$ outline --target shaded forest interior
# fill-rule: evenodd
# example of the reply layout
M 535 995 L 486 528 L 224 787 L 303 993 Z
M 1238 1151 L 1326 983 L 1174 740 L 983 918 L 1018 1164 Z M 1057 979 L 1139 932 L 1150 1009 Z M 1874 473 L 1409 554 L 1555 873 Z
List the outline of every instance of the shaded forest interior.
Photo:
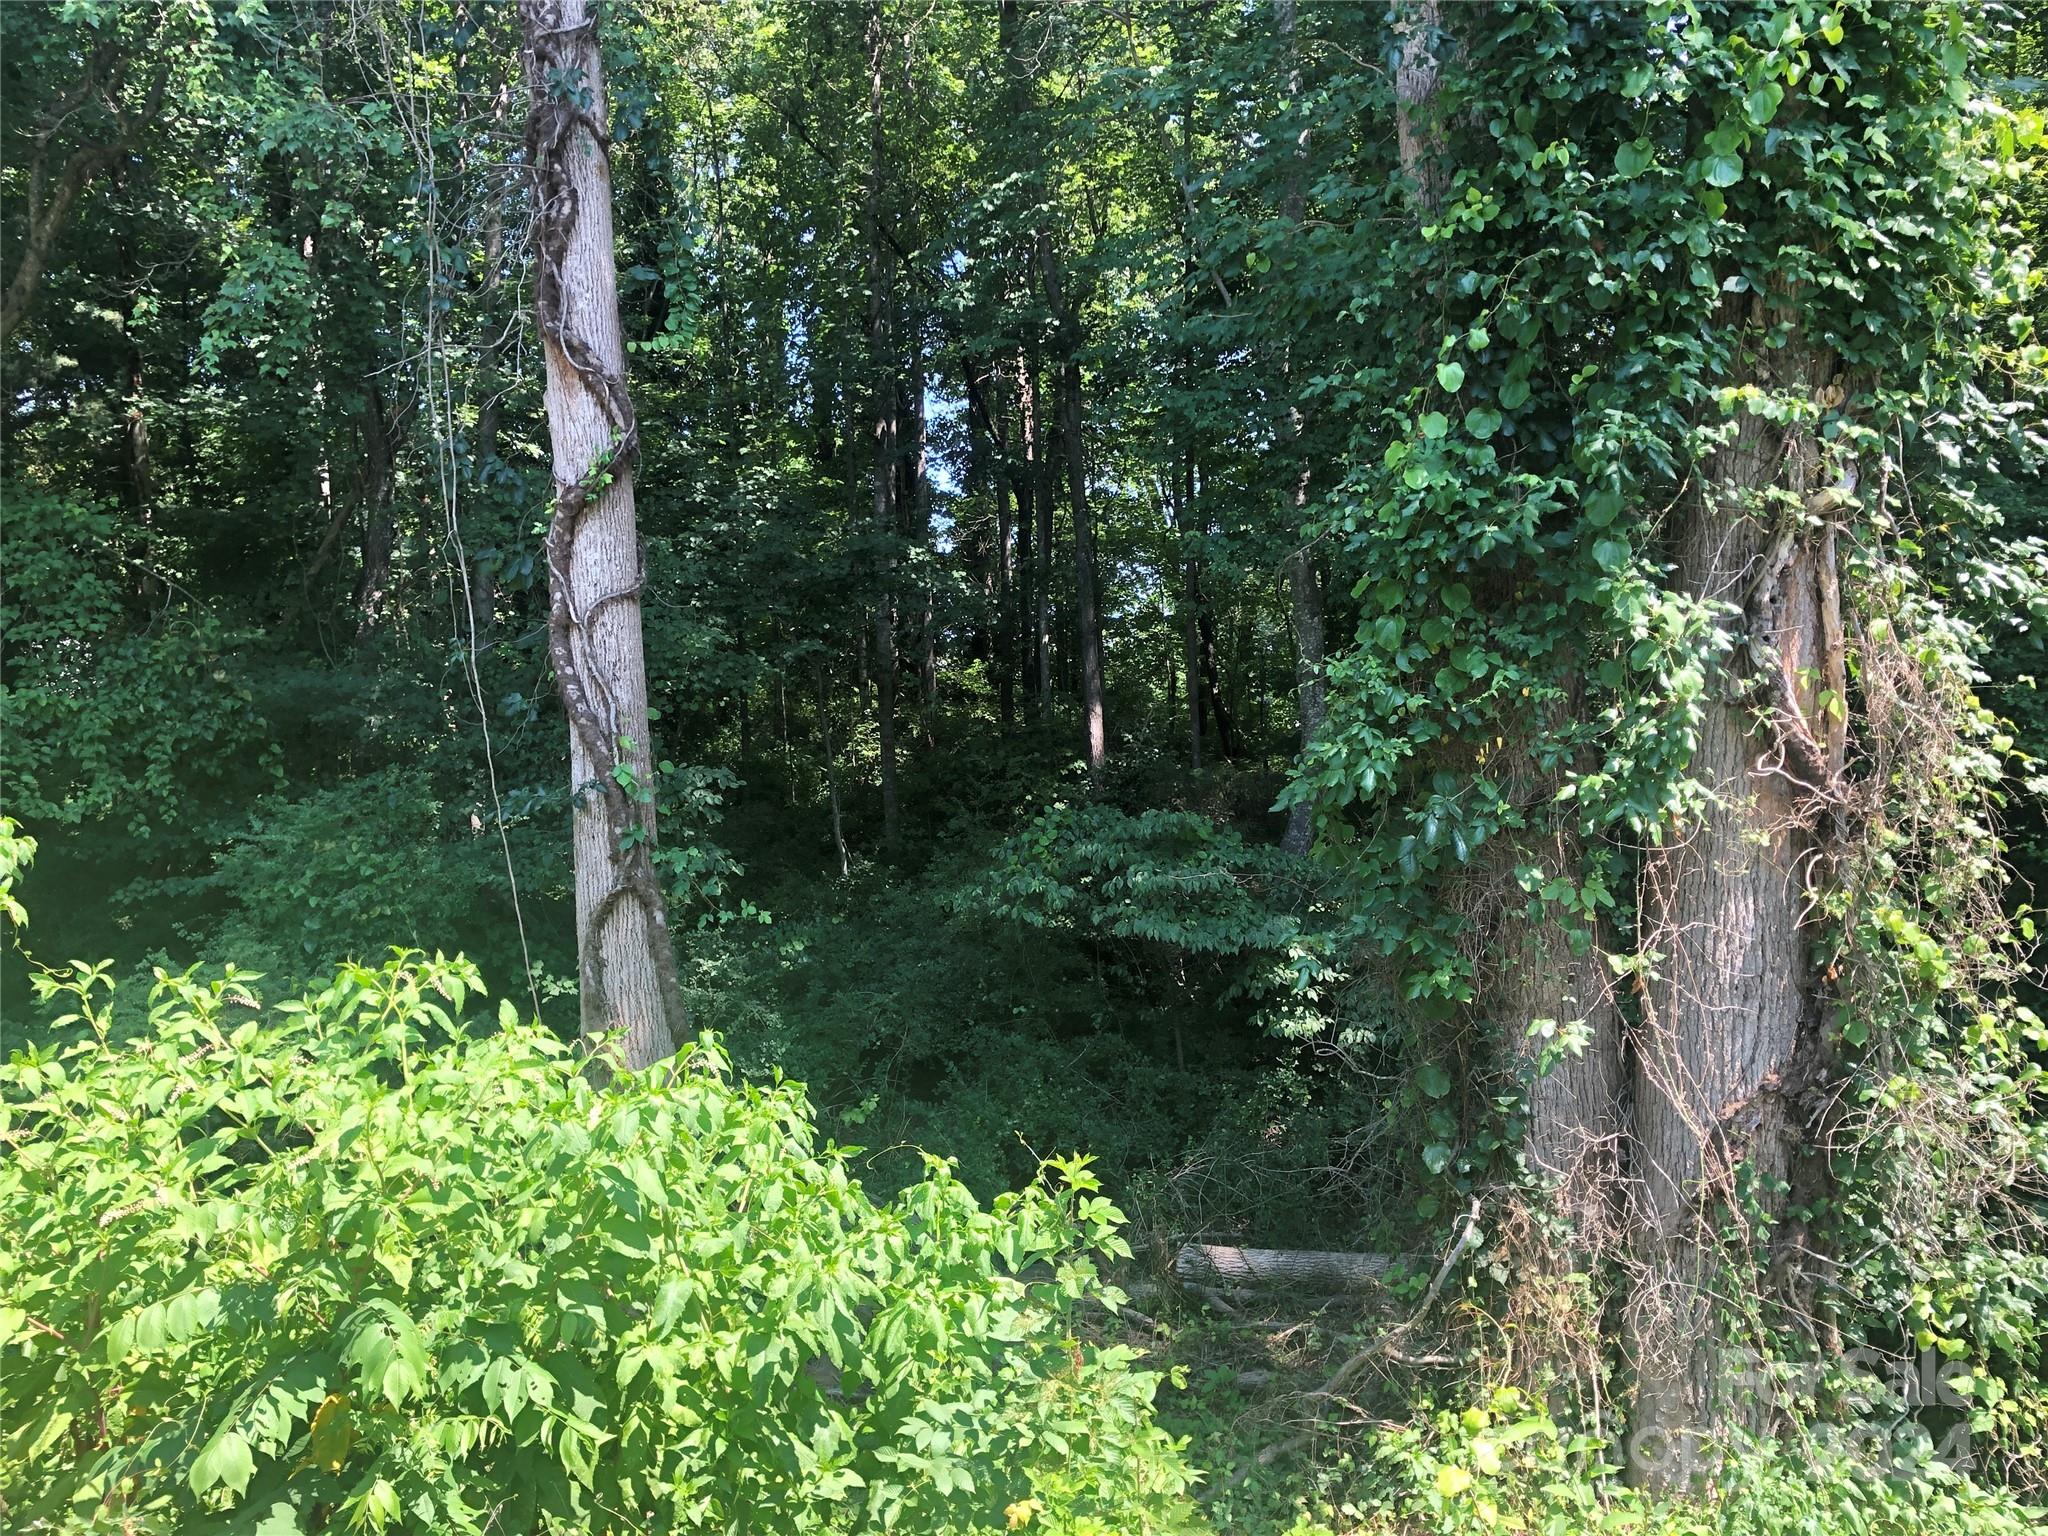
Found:
M 566 1041 L 618 1030 L 635 1069 L 716 1033 L 742 1081 L 795 1080 L 875 1200 L 922 1188 L 932 1154 L 989 1201 L 1081 1152 L 1129 1219 L 1129 1272 L 1215 1375 L 1175 1420 L 1241 1460 L 1257 1520 L 1330 1520 L 1351 1469 L 1286 1484 L 1271 1465 L 1490 1392 L 1687 1445 L 1784 1428 L 1709 1382 L 1720 1346 L 1806 1362 L 1935 1351 L 1995 1384 L 1969 1408 L 1906 1415 L 1930 1437 L 1967 1427 L 1988 1480 L 2041 1488 L 2048 1143 L 2033 906 L 2048 876 L 2048 542 L 2041 399 L 2044 11 L 1945 3 L 1259 4 L 274 0 L 270 5 L 0 5 L 5 727 L 0 882 L 29 912 L 0 968 L 8 1044 L 77 1037 L 36 966 L 116 956 L 120 1028 L 142 1031 L 152 970 L 256 971 L 273 1002 L 399 946 L 473 960 L 493 991 Z M 1248 1365 L 1244 1292 L 1175 1276 L 1185 1243 L 1318 1251 L 1303 1264 L 1393 1281 Z M 1698 1467 L 1633 1461 L 1629 1480 L 1675 1492 Z M 1241 1427 L 1276 1367 L 1296 1406 Z

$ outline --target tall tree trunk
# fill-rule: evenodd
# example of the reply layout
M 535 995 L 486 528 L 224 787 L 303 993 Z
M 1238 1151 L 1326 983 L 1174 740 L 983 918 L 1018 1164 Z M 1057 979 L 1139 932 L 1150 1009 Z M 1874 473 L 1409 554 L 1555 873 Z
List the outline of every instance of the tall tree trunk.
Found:
M 997 506 L 996 563 L 997 636 L 995 646 L 999 718 L 1005 732 L 1015 728 L 1015 675 L 1016 631 L 1014 549 L 1013 541 L 1015 520 L 1011 495 L 1006 433 L 994 433 L 995 491 Z
M 1238 750 L 1231 714 L 1227 704 L 1223 684 L 1223 670 L 1217 640 L 1214 615 L 1198 597 L 1196 610 L 1201 662 L 1209 713 L 1214 722 L 1218 751 L 1225 761 L 1235 760 Z
M 1322 589 L 1309 546 L 1303 542 L 1284 561 L 1296 655 L 1296 697 L 1300 749 L 1306 755 L 1326 714 L 1325 647 Z M 1288 438 L 1296 451 L 1291 485 L 1292 536 L 1305 540 L 1312 461 L 1302 444 L 1306 424 L 1295 392 L 1292 344 L 1290 340 L 1282 367 L 1283 387 L 1287 395 Z M 1297 35 L 1295 0 L 1275 0 L 1276 26 L 1282 37 L 1289 109 L 1298 116 L 1301 110 L 1302 78 Z M 1305 118 L 1297 130 L 1294 153 L 1282 199 L 1282 217 L 1298 235 L 1306 213 L 1303 181 L 1311 134 Z M 1282 843 L 1284 850 L 1299 857 L 1308 853 L 1313 837 L 1313 805 L 1302 800 L 1291 807 Z
M 1050 721 L 1052 705 L 1052 610 L 1051 577 L 1053 533 L 1053 508 L 1045 425 L 1038 411 L 1040 398 L 1034 368 L 1027 363 L 1021 374 L 1023 389 L 1020 403 L 1026 460 L 1025 473 L 1030 484 L 1034 531 L 1032 565 L 1033 617 L 1032 647 L 1040 720 Z
M 1088 494 L 1082 428 L 1082 382 L 1079 362 L 1071 357 L 1062 368 L 1062 426 L 1074 528 L 1077 638 L 1086 761 L 1091 772 L 1100 772 L 1106 760 L 1102 643 L 1093 519 Z
M 1508 1035 L 1506 1052 L 1530 1086 L 1524 1152 L 1531 1170 L 1547 1185 L 1553 1210 L 1569 1224 L 1566 1238 L 1532 1255 L 1537 1266 L 1550 1275 L 1587 1271 L 1613 1230 L 1624 1133 L 1622 1040 L 1613 979 L 1601 941 L 1612 937 L 1601 925 L 1558 910 L 1538 893 L 1552 878 L 1576 879 L 1585 856 L 1579 837 L 1569 830 L 1540 828 L 1563 782 L 1562 772 L 1542 772 L 1526 757 L 1504 775 L 1504 790 L 1533 825 L 1531 830 L 1502 834 L 1476 864 L 1481 893 L 1506 889 L 1507 909 L 1480 919 L 1495 936 L 1492 973 L 1485 982 L 1487 1009 Z M 1574 685 L 1559 710 L 1568 717 L 1582 708 Z M 1576 1042 L 1564 1033 L 1577 1026 Z
M 364 524 L 360 569 L 355 597 L 358 644 L 373 638 L 386 618 L 396 534 L 394 436 L 410 414 L 403 409 L 393 419 L 386 416 L 381 387 L 374 376 L 365 383 L 366 396 L 362 415 Z
M 886 36 L 879 2 L 870 6 L 868 25 L 869 71 L 870 169 L 864 209 L 869 239 L 868 325 L 873 375 L 873 411 L 872 520 L 882 572 L 873 618 L 880 781 L 885 848 L 894 851 L 899 832 L 895 734 L 896 662 L 893 547 L 897 536 L 895 486 L 898 452 L 898 371 L 891 351 L 892 275 L 884 221 L 885 172 L 884 91 Z
M 1053 482 L 1037 344 L 1031 343 L 1019 352 L 1019 415 L 1025 455 L 1024 478 L 1029 487 L 1029 509 L 1022 506 L 1026 495 L 1020 485 L 1020 530 L 1031 530 L 1032 659 L 1040 721 L 1051 720 L 1053 692 L 1052 606 Z M 1036 60 L 1022 35 L 1022 13 L 1018 0 L 998 0 L 998 48 L 1007 72 L 1005 94 L 1012 121 L 1018 131 L 1022 195 L 1029 199 L 1030 237 L 1020 255 L 1043 276 L 1050 253 L 1044 226 L 1044 166 L 1036 140 L 1026 125 L 1034 122 L 1037 96 Z
M 550 655 L 570 731 L 577 930 L 583 1030 L 587 1036 L 617 1034 L 622 1065 L 639 1069 L 669 1056 L 687 1023 L 668 930 L 666 906 L 650 857 L 655 829 L 640 603 L 643 578 L 636 535 L 633 478 L 639 436 L 627 389 L 615 269 L 606 103 L 596 31 L 587 0 L 520 0 L 530 98 L 525 150 L 536 181 L 534 307 L 545 355 L 545 401 L 552 443 L 555 504 L 547 535 Z
M 134 263 L 134 215 L 125 210 L 115 244 L 120 323 L 125 352 L 119 454 L 129 505 L 140 532 L 136 595 L 145 614 L 162 599 L 162 583 L 155 573 L 149 537 L 153 520 L 153 483 L 143 361 L 137 325 L 142 281 Z M 112 180 L 117 200 L 125 191 L 123 175 L 117 165 Z
M 1086 473 L 1082 379 L 1079 352 L 1082 341 L 1077 295 L 1069 294 L 1050 238 L 1042 229 L 1038 237 L 1038 261 L 1048 307 L 1055 320 L 1055 345 L 1061 358 L 1059 412 L 1074 538 L 1078 683 L 1082 710 L 1085 760 L 1091 773 L 1099 773 L 1106 761 L 1102 644 L 1094 529 Z
M 912 364 L 908 381 L 913 432 L 907 462 L 914 535 L 919 552 L 928 556 L 933 549 L 932 496 L 929 431 L 926 404 L 927 378 L 923 323 L 912 320 Z M 927 750 L 935 745 L 937 700 L 936 595 L 930 576 L 932 565 L 926 561 L 918 597 L 920 606 L 918 634 L 920 731 Z
M 1622 1030 L 1597 926 L 1575 953 L 1571 918 L 1536 896 L 1494 902 L 1488 891 L 1520 891 L 1519 875 L 1541 887 L 1557 877 L 1575 881 L 1583 874 L 1585 850 L 1576 834 L 1543 826 L 1551 816 L 1559 781 L 1526 762 L 1508 775 L 1507 789 L 1532 826 L 1507 832 L 1487 845 L 1474 865 L 1473 884 L 1489 907 L 1474 917 L 1487 928 L 1492 960 L 1483 977 L 1480 1005 L 1500 1033 L 1502 1054 L 1530 1084 L 1524 1154 L 1532 1171 L 1548 1186 L 1548 1199 L 1569 1230 L 1561 1243 L 1540 1237 L 1531 1267 L 1551 1275 L 1586 1269 L 1612 1225 L 1624 1124 Z M 1437 213 L 1446 186 L 1436 89 L 1451 46 L 1438 0 L 1409 0 L 1395 25 L 1401 44 L 1395 80 L 1397 154 L 1420 222 Z M 1575 668 L 1592 662 L 1580 653 L 1565 657 L 1566 711 L 1579 708 Z M 1560 1050 L 1556 1033 L 1531 1033 L 1545 1021 L 1559 1030 L 1579 1026 L 1578 1050 Z
M 1164 479 L 1166 499 L 1182 551 L 1179 614 L 1183 655 L 1182 670 L 1185 680 L 1190 771 L 1199 773 L 1203 768 L 1204 692 L 1201 680 L 1201 646 L 1198 615 L 1201 602 L 1199 561 L 1195 556 L 1193 512 L 1195 489 L 1192 451 L 1182 451 L 1180 465 Z
M 121 459 L 132 508 L 142 523 L 150 523 L 153 493 L 149 430 L 146 409 L 144 369 L 137 324 L 138 303 L 142 281 L 135 267 L 133 247 L 133 215 L 126 217 L 117 240 L 117 278 L 120 289 L 121 328 L 125 349 Z M 117 197 L 124 191 L 123 179 L 117 169 L 114 180 Z
M 1419 209 L 1431 213 L 1440 206 L 1446 186 L 1440 140 L 1435 123 L 1437 85 L 1444 56 L 1441 43 L 1442 17 L 1439 0 L 1401 0 L 1394 32 L 1402 39 L 1395 74 L 1396 133 L 1398 157 Z
M 1007 732 L 1015 724 L 1015 577 L 1012 542 L 1014 531 L 1007 419 L 1001 399 L 1001 369 L 992 369 L 985 382 L 977 378 L 975 363 L 970 358 L 962 370 L 969 404 L 970 479 L 976 490 L 986 484 L 995 503 L 995 531 L 990 563 L 994 638 L 986 650 L 997 692 L 999 724 Z
M 1026 356 L 1021 349 L 1015 358 L 1016 400 L 1019 457 L 1013 461 L 1012 486 L 1015 501 L 1014 606 L 1015 672 L 1019 693 L 1028 696 L 1035 694 L 1037 657 L 1035 642 L 1038 586 L 1034 568 L 1036 517 L 1035 443 L 1028 438 L 1036 426 L 1029 420 L 1030 380 Z
M 1672 547 L 1677 585 L 1693 597 L 1739 605 L 1743 641 L 1705 698 L 1693 774 L 1713 795 L 1695 826 L 1671 829 L 1644 864 L 1639 945 L 1663 956 L 1644 990 L 1644 1021 L 1634 1063 L 1633 1227 L 1640 1280 L 1625 1317 L 1624 1343 L 1637 1372 L 1630 1465 L 1652 1487 L 1682 1486 L 1700 1473 L 1702 1448 L 1749 1410 L 1733 1393 L 1725 1351 L 1740 1323 L 1716 1304 L 1730 1248 L 1758 1257 L 1748 1202 L 1774 1212 L 1797 1155 L 1815 1086 L 1821 1023 L 1803 920 L 1809 907 L 1805 877 L 1821 844 L 1815 827 L 1836 792 L 1845 736 L 1818 705 L 1817 691 L 1843 672 L 1832 537 L 1792 511 L 1774 509 L 1773 490 L 1804 498 L 1821 491 L 1819 445 L 1804 426 L 1777 427 L 1752 415 L 1697 471 L 1678 518 Z M 1830 384 L 1832 360 L 1799 341 L 1774 350 L 1764 342 L 1771 316 L 1759 299 L 1740 350 L 1770 376 L 1750 379 L 1768 392 L 1803 391 L 1815 398 Z M 1729 326 L 1744 324 L 1739 301 L 1730 303 Z

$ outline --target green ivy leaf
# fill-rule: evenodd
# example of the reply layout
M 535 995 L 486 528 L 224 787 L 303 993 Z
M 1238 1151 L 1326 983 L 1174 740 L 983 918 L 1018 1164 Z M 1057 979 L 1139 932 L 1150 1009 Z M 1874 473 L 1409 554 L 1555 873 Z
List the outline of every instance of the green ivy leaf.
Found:
M 1455 361 L 1448 360 L 1437 364 L 1436 375 L 1439 385 L 1447 392 L 1454 393 L 1461 388 L 1465 377 L 1463 366 Z

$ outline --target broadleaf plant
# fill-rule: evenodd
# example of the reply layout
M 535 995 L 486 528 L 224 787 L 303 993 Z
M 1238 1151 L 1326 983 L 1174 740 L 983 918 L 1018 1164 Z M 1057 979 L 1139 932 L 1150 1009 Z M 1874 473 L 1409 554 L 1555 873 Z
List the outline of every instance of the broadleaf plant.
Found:
M 1044 1530 L 1165 1531 L 1182 1524 L 1189 1473 L 1150 1411 L 1158 1376 L 1135 1368 L 1131 1350 L 1083 1342 L 1077 1305 L 1121 1300 L 1097 1282 L 1096 1257 L 1127 1251 L 1084 1163 L 984 1209 L 936 1158 L 923 1181 L 883 1206 L 864 1195 L 842 1149 L 818 1144 L 800 1087 L 738 1083 L 708 1036 L 683 1063 L 595 1087 L 580 1053 L 502 1005 L 494 1023 L 464 1017 L 484 986 L 469 963 L 404 951 L 377 968 L 351 964 L 310 996 L 265 1008 L 238 970 L 212 981 L 158 971 L 146 1028 L 117 1039 L 100 971 L 46 975 L 43 989 L 74 1000 L 72 1043 L 17 1052 L 0 1074 L 0 1364 L 8 1384 L 0 1433 L 0 1516 L 12 1530 L 524 1532 L 990 1530 L 1027 1503 Z

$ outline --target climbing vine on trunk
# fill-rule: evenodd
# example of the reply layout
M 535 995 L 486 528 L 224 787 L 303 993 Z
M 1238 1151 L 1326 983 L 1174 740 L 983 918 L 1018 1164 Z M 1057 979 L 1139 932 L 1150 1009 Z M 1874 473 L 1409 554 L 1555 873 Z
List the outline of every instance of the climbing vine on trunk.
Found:
M 645 574 L 633 532 L 632 473 L 641 451 L 638 427 L 626 383 L 611 252 L 609 150 L 596 24 L 581 0 L 525 0 L 522 11 L 531 82 L 525 151 L 534 176 L 534 314 L 549 361 L 549 420 L 556 447 L 555 503 L 544 543 L 549 576 L 548 649 L 576 752 L 578 950 L 585 1033 L 624 1031 L 624 1063 L 637 1068 L 670 1054 L 685 1013 L 653 852 L 655 822 L 638 609 Z M 588 566 L 601 566 L 613 584 L 590 590 Z

